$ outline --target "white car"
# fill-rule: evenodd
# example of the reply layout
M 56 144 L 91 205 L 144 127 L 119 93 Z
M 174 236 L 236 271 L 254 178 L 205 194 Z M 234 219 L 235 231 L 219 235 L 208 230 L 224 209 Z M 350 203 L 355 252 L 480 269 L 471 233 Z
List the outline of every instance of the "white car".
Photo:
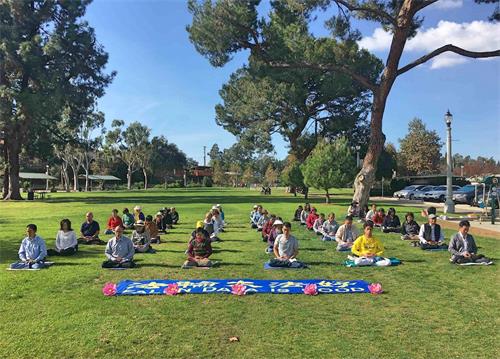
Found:
M 414 199 L 414 196 L 415 192 L 426 186 L 424 185 L 410 185 L 401 190 L 394 193 L 392 197 L 399 198 L 410 199 L 410 200 Z
M 445 202 L 446 196 L 447 186 L 445 185 L 441 185 L 443 186 L 436 186 L 438 187 L 429 192 L 425 193 L 424 198 L 425 199 L 429 201 L 432 201 Z M 456 191 L 460 189 L 460 186 L 456 185 L 452 185 L 452 191 Z
M 425 194 L 440 186 L 435 186 L 427 185 L 429 186 L 425 186 L 414 193 L 414 199 L 417 200 L 424 200 L 425 198 Z

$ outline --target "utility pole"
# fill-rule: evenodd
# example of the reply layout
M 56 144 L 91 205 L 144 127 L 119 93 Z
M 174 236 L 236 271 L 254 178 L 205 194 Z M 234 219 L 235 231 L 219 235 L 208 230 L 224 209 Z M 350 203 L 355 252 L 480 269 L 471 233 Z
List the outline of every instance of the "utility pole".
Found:
M 206 165 L 206 146 L 203 146 L 203 163 L 205 167 Z

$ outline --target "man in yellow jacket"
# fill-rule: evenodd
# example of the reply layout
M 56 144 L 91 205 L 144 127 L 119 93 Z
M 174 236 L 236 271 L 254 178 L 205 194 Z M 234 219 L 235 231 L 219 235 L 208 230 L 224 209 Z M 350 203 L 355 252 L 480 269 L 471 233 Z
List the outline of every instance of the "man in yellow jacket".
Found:
M 380 240 L 372 236 L 373 226 L 372 222 L 367 221 L 364 225 L 363 235 L 359 236 L 354 242 L 351 249 L 353 256 L 350 256 L 357 266 L 368 266 L 372 265 L 381 266 L 390 266 L 391 264 L 390 260 L 383 257 L 382 256 L 384 252 L 384 248 Z

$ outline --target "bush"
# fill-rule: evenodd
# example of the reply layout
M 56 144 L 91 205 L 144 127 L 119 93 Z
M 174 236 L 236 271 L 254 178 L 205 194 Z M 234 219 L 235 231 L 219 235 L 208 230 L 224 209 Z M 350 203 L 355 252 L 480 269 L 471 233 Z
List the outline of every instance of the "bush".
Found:
M 204 178 L 203 176 L 203 180 L 202 183 L 203 187 L 211 187 L 213 186 L 213 182 L 211 177 L 209 177 L 205 176 Z

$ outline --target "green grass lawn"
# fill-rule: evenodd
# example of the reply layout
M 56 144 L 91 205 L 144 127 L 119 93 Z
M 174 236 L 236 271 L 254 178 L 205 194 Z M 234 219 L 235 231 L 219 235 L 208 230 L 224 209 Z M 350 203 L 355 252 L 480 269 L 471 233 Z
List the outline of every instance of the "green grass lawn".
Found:
M 292 231 L 300 242 L 299 258 L 310 265 L 309 269 L 298 271 L 264 271 L 262 265 L 268 258 L 258 232 L 248 227 L 248 215 L 254 203 L 260 203 L 272 213 L 291 219 L 296 206 L 305 200 L 277 191 L 271 196 L 262 196 L 256 191 L 212 188 L 142 192 L 55 194 L 47 201 L 1 203 L 0 262 L 0 358 L 93 358 L 97 357 L 188 358 L 409 358 L 493 358 L 499 356 L 498 317 L 498 266 L 457 267 L 450 264 L 448 252 L 424 252 L 401 241 L 398 235 L 375 232 L 383 241 L 387 255 L 403 259 L 403 266 L 383 268 L 346 268 L 341 265 L 347 254 L 335 252 L 335 244 L 321 242 L 316 236 L 295 225 Z M 49 248 L 53 247 L 60 219 L 68 217 L 78 230 L 86 211 L 92 210 L 103 229 L 112 208 L 131 207 L 142 204 L 145 214 L 155 214 L 160 207 L 176 206 L 180 213 L 182 223 L 161 238 L 167 242 L 156 246 L 157 254 L 136 254 L 138 268 L 126 271 L 101 270 L 104 246 L 83 246 L 77 256 L 55 258 L 56 265 L 41 271 L 6 271 L 8 264 L 16 260 L 18 248 L 27 223 L 36 223 Z M 168 296 L 104 297 L 100 291 L 104 283 L 130 279 L 163 279 L 253 278 L 258 279 L 302 279 L 309 278 L 346 280 L 359 279 L 382 283 L 385 293 L 379 296 L 360 294 L 307 296 L 262 294 L 239 297 L 220 294 Z M 196 223 L 214 203 L 222 203 L 229 225 L 221 243 L 215 243 L 212 259 L 220 261 L 220 266 L 207 271 L 180 270 L 188 237 Z M 310 201 L 322 212 L 335 212 L 339 218 L 345 213 L 350 199 L 349 191 L 335 191 L 332 204 L 325 205 L 322 198 L 314 198 Z M 499 261 L 500 250 L 497 239 L 475 237 L 481 252 Z M 396 207 L 401 218 L 409 208 Z M 229 343 L 230 336 L 238 336 L 241 342 Z M 453 231 L 445 230 L 447 239 Z

